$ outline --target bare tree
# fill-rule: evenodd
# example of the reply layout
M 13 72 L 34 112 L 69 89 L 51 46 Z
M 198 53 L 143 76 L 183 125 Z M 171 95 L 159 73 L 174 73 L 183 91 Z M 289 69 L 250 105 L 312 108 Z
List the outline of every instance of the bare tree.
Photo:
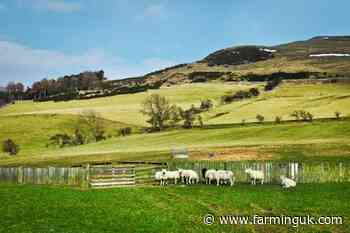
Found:
M 99 115 L 99 114 L 94 111 L 90 110 L 86 111 L 85 111 L 80 115 L 79 120 L 80 125 L 82 125 L 82 127 L 86 126 L 96 142 L 97 141 L 105 140 L 105 135 L 104 137 L 105 131 L 105 129 L 103 120 Z
M 150 118 L 146 121 L 150 124 L 151 124 L 153 129 L 158 130 L 163 130 L 168 122 L 171 121 L 172 116 L 174 111 L 176 111 L 177 107 L 175 105 L 171 105 L 167 99 L 157 94 L 152 94 L 143 101 L 141 113 L 149 117 Z

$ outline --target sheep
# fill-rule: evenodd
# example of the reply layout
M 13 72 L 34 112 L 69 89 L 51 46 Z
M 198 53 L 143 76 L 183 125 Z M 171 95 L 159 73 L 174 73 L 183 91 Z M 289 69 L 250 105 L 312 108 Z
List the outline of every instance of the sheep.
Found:
M 181 179 L 183 179 L 184 183 L 187 184 L 195 184 L 199 182 L 199 175 L 197 174 L 198 173 L 192 170 L 188 170 L 180 169 L 178 170 L 180 175 Z
M 234 181 L 235 181 L 234 175 L 232 171 L 223 170 L 219 170 L 215 172 L 215 177 L 217 182 L 217 186 L 221 185 L 220 184 L 221 179 L 224 183 L 229 182 L 229 183 L 232 187 L 234 185 Z
M 162 176 L 165 177 L 166 182 L 169 178 L 169 180 L 174 180 L 174 184 L 178 183 L 177 182 L 177 179 L 180 179 L 180 175 L 179 171 L 168 171 L 165 169 L 163 169 L 162 172 Z
M 264 173 L 262 171 L 254 170 L 253 170 L 249 168 L 250 169 L 246 169 L 245 172 L 246 173 L 250 176 L 251 182 L 252 185 L 256 185 L 256 180 L 260 180 L 262 185 L 263 185 L 264 181 Z
M 164 186 L 166 184 L 167 180 L 168 179 L 164 176 L 162 171 L 159 171 L 155 173 L 155 180 L 159 181 L 160 182 L 160 186 Z
M 288 188 L 295 187 L 296 185 L 296 181 L 295 181 L 291 179 L 286 177 L 287 176 L 282 175 L 281 177 L 280 175 L 281 183 L 282 187 L 284 188 Z
M 211 181 L 216 179 L 216 170 L 211 169 L 206 171 L 204 176 L 206 184 L 211 184 Z

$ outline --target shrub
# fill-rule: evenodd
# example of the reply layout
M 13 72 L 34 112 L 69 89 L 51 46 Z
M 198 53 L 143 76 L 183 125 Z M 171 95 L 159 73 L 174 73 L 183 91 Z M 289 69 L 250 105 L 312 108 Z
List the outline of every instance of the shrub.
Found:
M 244 91 L 240 90 L 233 94 L 228 94 L 221 97 L 221 101 L 223 104 L 227 104 L 232 102 L 235 101 L 243 100 L 249 98 L 255 97 L 259 95 L 260 93 L 258 89 L 256 88 L 251 88 L 250 90 L 246 91 Z
M 193 123 L 195 119 L 195 115 L 192 109 L 186 110 L 184 110 L 180 109 L 180 114 L 184 122 L 183 123 L 183 127 L 189 129 L 187 128 L 191 128 L 193 127 Z
M 341 117 L 341 113 L 338 111 L 337 111 L 333 114 L 335 114 L 335 118 L 338 119 L 342 118 Z
M 282 117 L 280 116 L 276 116 L 275 119 L 275 123 L 280 124 L 282 121 Z
M 81 131 L 78 129 L 76 129 L 74 134 L 74 138 L 73 143 L 75 145 L 81 145 L 85 144 L 86 139 L 85 138 Z
M 283 80 L 280 78 L 276 78 L 269 80 L 266 85 L 265 87 L 265 91 L 270 91 L 277 87 L 281 82 Z
M 126 136 L 131 134 L 132 132 L 132 128 L 130 127 L 125 127 L 120 129 L 119 130 L 119 135 L 122 136 Z
M 3 152 L 8 153 L 11 155 L 15 155 L 18 154 L 18 153 L 20 149 L 19 145 L 17 145 L 12 139 L 8 139 L 3 142 Z
M 199 115 L 197 119 L 198 119 L 199 127 L 202 128 L 204 127 L 204 125 L 202 117 Z
M 251 88 L 249 91 L 252 96 L 259 96 L 260 94 L 259 90 L 256 88 Z
M 213 106 L 212 100 L 208 99 L 206 100 L 202 100 L 201 102 L 200 109 L 204 111 L 206 111 L 210 110 Z
M 264 116 L 263 116 L 259 114 L 256 116 L 256 119 L 259 120 L 257 121 L 261 123 L 264 122 L 265 119 Z
M 309 112 L 301 110 L 300 113 L 300 115 L 303 121 L 313 121 L 314 116 Z
M 300 121 L 300 116 L 299 111 L 295 110 L 294 112 L 290 114 L 290 116 L 296 118 L 294 119 L 298 121 L 299 119 Z
M 69 135 L 65 134 L 57 134 L 49 138 L 50 144 L 60 146 L 58 147 L 62 148 L 66 146 L 69 146 L 74 144 L 73 142 L 74 140 Z
M 291 115 L 293 118 L 294 116 L 296 120 L 311 121 L 313 121 L 314 115 L 309 112 L 302 110 L 298 110 L 294 111 Z

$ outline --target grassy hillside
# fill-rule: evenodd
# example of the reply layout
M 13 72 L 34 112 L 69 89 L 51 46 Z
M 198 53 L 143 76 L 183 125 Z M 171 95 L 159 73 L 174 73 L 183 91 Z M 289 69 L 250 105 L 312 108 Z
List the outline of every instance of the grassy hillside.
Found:
M 69 135 L 73 135 L 78 123 L 78 117 L 73 115 L 58 115 L 54 114 L 48 115 L 42 114 L 44 115 L 26 115 L 6 117 L 0 117 L 0 142 L 10 138 L 20 145 L 22 154 L 26 156 L 45 152 L 46 151 L 51 149 L 47 147 L 50 137 L 56 134 L 60 134 L 65 133 Z M 126 125 L 121 123 L 105 120 L 103 121 L 106 128 L 106 135 L 117 135 L 117 130 Z M 0 157 L 4 154 L 0 153 Z
M 19 141 L 23 147 L 19 155 L 12 158 L 2 156 L 1 165 L 12 164 L 54 163 L 79 163 L 85 161 L 124 160 L 149 160 L 156 161 L 168 159 L 172 148 L 185 147 L 190 149 L 190 157 L 194 159 L 207 159 L 208 152 L 213 151 L 220 153 L 225 159 L 234 160 L 244 159 L 248 160 L 285 159 L 302 160 L 322 157 L 330 159 L 347 158 L 350 153 L 349 141 L 350 135 L 350 120 L 317 121 L 312 123 L 291 122 L 278 125 L 273 123 L 240 125 L 214 126 L 204 129 L 193 129 L 189 130 L 179 129 L 160 133 L 144 134 L 136 134 L 125 137 L 115 137 L 99 143 L 95 143 L 74 147 L 68 147 L 61 149 L 53 147 L 46 148 L 49 132 L 35 138 L 35 135 L 40 134 L 42 128 L 34 128 L 38 133 L 34 133 L 34 141 L 29 135 L 26 141 Z M 8 130 L 7 135 L 23 135 L 27 133 L 27 127 L 13 131 Z M 6 137 L 3 133 L 1 137 Z
M 263 92 L 259 97 L 223 105 L 219 101 L 221 96 L 228 92 L 232 92 L 258 86 L 262 90 L 263 84 L 238 84 L 207 83 L 174 86 L 137 94 L 122 95 L 105 98 L 87 100 L 63 102 L 44 102 L 40 103 L 24 102 L 9 106 L 0 110 L 0 141 L 11 138 L 21 146 L 20 154 L 13 158 L 4 155 L 0 155 L 0 164 L 33 163 L 39 162 L 76 163 L 87 161 L 120 160 L 163 160 L 169 158 L 171 148 L 178 147 L 190 147 L 192 157 L 196 159 L 205 159 L 209 151 L 219 151 L 223 158 L 234 160 L 245 159 L 303 159 L 321 157 L 329 158 L 349 156 L 350 123 L 348 119 L 338 120 L 317 120 L 312 123 L 292 122 L 285 122 L 281 124 L 273 123 L 275 117 L 280 116 L 285 120 L 291 120 L 290 113 L 296 110 L 304 110 L 309 111 L 317 118 L 333 118 L 335 110 L 341 112 L 343 116 L 350 116 L 350 84 L 300 84 L 285 83 L 270 92 Z M 117 131 L 121 126 L 130 125 L 134 127 L 146 126 L 145 118 L 140 112 L 141 103 L 145 97 L 152 93 L 158 93 L 169 98 L 172 103 L 185 107 L 199 104 L 201 100 L 208 98 L 214 100 L 215 105 L 213 109 L 202 114 L 203 120 L 206 128 L 189 130 L 177 129 L 160 133 L 144 134 L 136 134 L 126 137 L 117 137 Z M 64 133 L 73 134 L 77 119 L 76 114 L 85 110 L 96 110 L 105 120 L 107 135 L 113 137 L 105 141 L 77 147 L 71 147 L 60 149 L 53 147 L 46 147 L 49 137 L 57 133 Z M 257 114 L 262 114 L 269 123 L 259 124 L 249 124 L 254 121 Z M 247 124 L 243 126 L 240 124 L 244 118 Z
M 142 101 L 149 95 L 153 93 L 157 93 L 168 98 L 173 103 L 185 107 L 190 107 L 192 103 L 198 105 L 202 99 L 208 98 L 213 99 L 218 99 L 227 91 L 244 89 L 255 85 L 243 85 L 235 86 L 227 84 L 193 84 L 191 85 L 174 86 L 170 88 L 163 88 L 159 90 L 151 90 L 147 92 L 135 94 L 117 95 L 117 96 L 102 98 L 87 100 L 78 100 L 66 102 L 51 102 L 33 103 L 32 101 L 24 102 L 1 109 L 0 110 L 0 116 L 12 114 L 16 115 L 23 114 L 34 114 L 32 113 L 49 114 L 55 113 L 62 114 L 78 114 L 85 110 L 93 110 L 101 114 L 103 118 L 115 121 L 144 126 L 146 125 L 145 119 L 140 112 Z
M 234 92 L 238 90 L 243 90 L 257 86 L 262 90 L 263 84 L 238 84 L 207 83 L 203 84 L 191 84 L 168 87 L 137 94 L 120 95 L 116 96 L 96 99 L 64 102 L 44 102 L 40 103 L 26 102 L 15 104 L 0 110 L 0 116 L 28 114 L 50 114 L 54 113 L 61 114 L 78 114 L 85 110 L 94 110 L 99 113 L 103 118 L 124 123 L 142 126 L 146 126 L 145 118 L 140 112 L 142 102 L 146 97 L 152 93 L 157 93 L 168 98 L 172 103 L 186 108 L 194 104 L 198 106 L 201 100 L 206 99 L 213 99 L 216 107 L 211 111 L 203 115 L 205 124 L 211 124 L 234 123 L 241 122 L 244 118 L 247 121 L 256 121 L 255 117 L 258 113 L 264 115 L 266 120 L 271 121 L 277 116 L 282 116 L 284 120 L 291 119 L 289 114 L 295 110 L 303 109 L 311 112 L 317 118 L 334 117 L 334 111 L 340 111 L 344 117 L 350 114 L 350 84 L 295 84 L 287 83 L 280 86 L 271 92 L 266 92 L 256 98 L 225 105 L 220 105 L 220 97 L 228 92 Z M 218 114 L 222 116 L 217 117 Z
M 295 84 L 285 83 L 271 92 L 266 92 L 259 96 L 259 97 L 226 105 L 219 106 L 212 111 L 203 115 L 209 124 L 214 124 L 240 122 L 244 119 L 248 122 L 251 121 L 256 121 L 256 115 L 259 114 L 263 115 L 267 121 L 274 121 L 276 116 L 281 116 L 284 120 L 293 119 L 290 115 L 294 110 L 302 109 L 311 112 L 317 118 L 334 117 L 334 111 L 340 111 L 345 116 L 350 115 L 350 85 L 342 84 L 322 84 L 317 85 L 313 84 Z M 215 117 L 221 113 L 223 115 L 219 117 Z
M 264 232 L 302 232 L 306 233 L 323 232 L 350 232 L 350 227 L 347 223 L 350 219 L 350 204 L 348 200 L 350 193 L 350 184 L 315 184 L 299 185 L 293 190 L 283 190 L 277 186 L 267 185 L 256 187 L 245 185 L 236 185 L 232 187 L 200 186 L 187 187 L 147 188 L 124 188 L 105 190 L 93 190 L 83 191 L 57 187 L 44 187 L 9 185 L 1 184 L 0 189 L 0 195 L 2 202 L 0 209 L 0 232 L 60 232 L 92 232 L 96 233 L 103 232 L 194 232 L 239 232 L 243 233 Z M 262 216 L 313 216 L 317 218 L 321 216 L 343 216 L 343 225 L 300 225 L 296 228 L 290 225 L 222 225 L 218 224 L 220 215 L 249 216 L 257 215 Z M 209 226 L 204 224 L 203 219 L 209 213 L 215 216 L 215 224 Z

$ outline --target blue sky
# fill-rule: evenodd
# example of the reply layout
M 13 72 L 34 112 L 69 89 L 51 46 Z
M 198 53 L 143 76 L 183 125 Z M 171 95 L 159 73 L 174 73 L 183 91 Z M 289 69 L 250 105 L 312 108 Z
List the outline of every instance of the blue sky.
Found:
M 274 45 L 290 41 L 307 39 L 317 35 L 349 35 L 348 12 L 350 5 L 348 0 L 331 1 L 327 0 L 295 0 L 291 1 L 271 0 L 222 0 L 218 1 L 206 0 L 59 0 L 0 0 L 0 85 L 4 85 L 11 80 L 22 81 L 28 85 L 43 78 L 55 78 L 66 74 L 77 73 L 86 70 L 104 70 L 110 79 L 115 79 L 137 75 L 175 64 L 195 61 L 218 49 L 244 44 Z

